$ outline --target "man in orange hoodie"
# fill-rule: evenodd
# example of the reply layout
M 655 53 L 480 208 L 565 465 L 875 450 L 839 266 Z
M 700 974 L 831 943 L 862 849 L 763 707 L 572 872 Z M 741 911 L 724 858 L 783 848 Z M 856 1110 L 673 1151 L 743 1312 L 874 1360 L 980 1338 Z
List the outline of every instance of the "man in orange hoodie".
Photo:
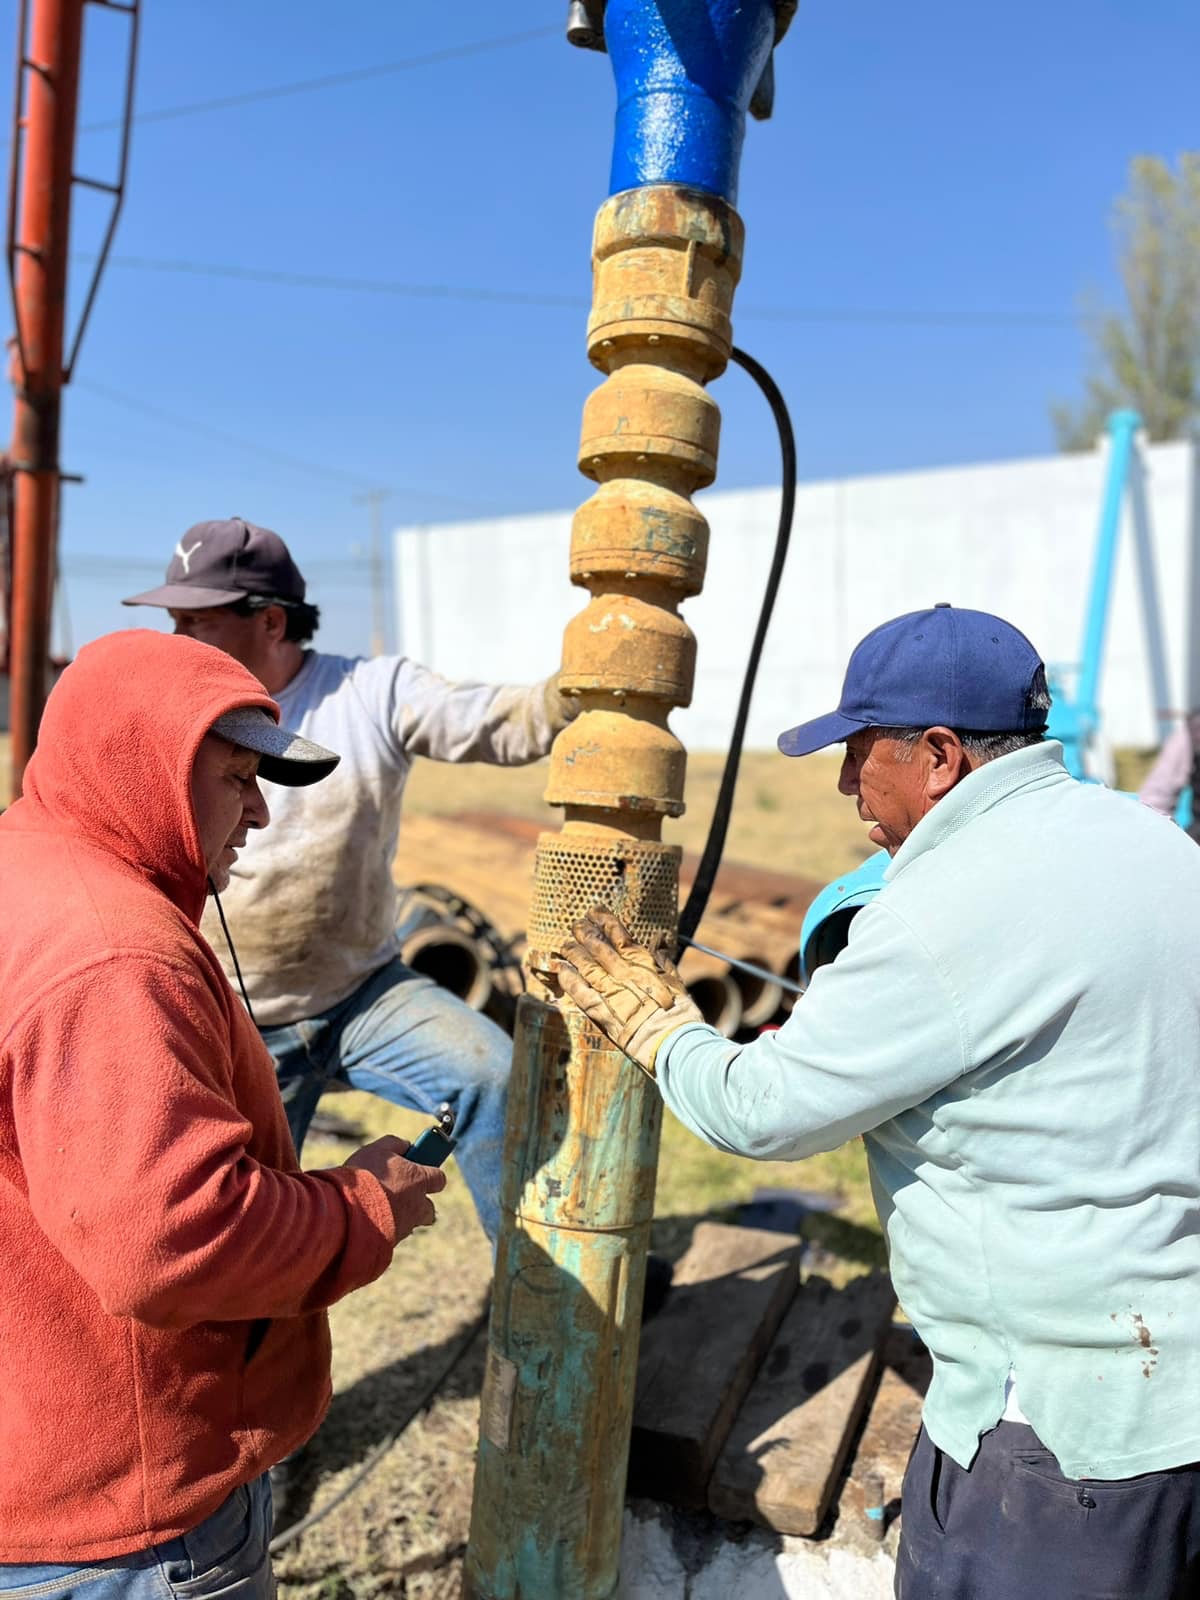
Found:
M 333 1170 L 300 1172 L 268 1053 L 198 927 L 207 892 L 222 885 L 248 830 L 268 824 L 256 774 L 299 785 L 327 775 L 338 758 L 276 727 L 277 707 L 254 677 L 221 651 L 185 638 L 128 630 L 86 646 L 51 694 L 22 798 L 0 818 L 0 1224 L 4 1266 L 0 1308 L 0 1596 L 17 1592 L 54 1600 L 86 1585 L 89 1600 L 235 1593 L 242 1600 L 271 1595 L 269 1468 L 314 1432 L 331 1398 L 327 1306 L 383 1273 L 399 1240 L 435 1219 L 430 1195 L 444 1186 L 444 1173 L 405 1161 L 403 1140 L 379 1139 Z

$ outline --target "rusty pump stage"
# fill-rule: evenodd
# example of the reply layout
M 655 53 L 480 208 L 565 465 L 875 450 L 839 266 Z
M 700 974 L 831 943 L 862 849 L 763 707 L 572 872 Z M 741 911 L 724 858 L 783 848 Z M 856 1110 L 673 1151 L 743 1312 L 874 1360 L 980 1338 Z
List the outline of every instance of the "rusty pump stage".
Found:
M 518 1007 L 504 1163 L 505 1177 L 464 1593 L 471 1600 L 606 1600 L 615 1593 L 647 1244 L 652 1216 L 661 1109 L 653 1084 L 559 997 L 552 962 L 573 924 L 597 902 L 611 906 L 638 939 L 675 943 L 680 851 L 661 842 L 662 819 L 682 813 L 686 752 L 667 726 L 668 711 L 691 698 L 696 642 L 678 607 L 702 588 L 709 528 L 690 496 L 715 478 L 720 413 L 704 386 L 723 372 L 732 350 L 731 307 L 742 259 L 743 227 L 734 207 L 746 112 L 768 115 L 773 95 L 772 52 L 796 8 L 792 0 L 591 0 L 570 6 L 569 35 L 575 43 L 608 51 L 618 97 L 610 196 L 596 216 L 588 355 L 606 378 L 585 404 L 578 466 L 598 487 L 574 517 L 569 575 L 591 598 L 565 630 L 561 685 L 581 709 L 554 744 L 546 800 L 564 809 L 563 830 L 540 837 L 528 929 L 530 990 Z

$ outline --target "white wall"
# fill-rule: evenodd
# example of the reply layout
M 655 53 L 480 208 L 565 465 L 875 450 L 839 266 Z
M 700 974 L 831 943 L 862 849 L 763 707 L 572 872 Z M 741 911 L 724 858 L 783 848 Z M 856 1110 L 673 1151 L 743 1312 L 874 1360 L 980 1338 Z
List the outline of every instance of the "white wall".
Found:
M 769 748 L 781 728 L 835 706 L 847 655 L 860 637 L 890 616 L 941 601 L 998 612 L 1026 631 L 1052 668 L 1078 662 L 1104 482 L 1105 452 L 807 484 L 798 491 L 791 552 L 760 674 L 747 744 Z M 558 665 L 563 625 L 588 597 L 566 580 L 571 512 L 399 529 L 394 536 L 399 649 L 451 676 L 528 682 Z M 700 643 L 694 706 L 671 717 L 678 734 L 694 749 L 724 749 L 771 555 L 780 496 L 772 488 L 701 495 L 713 532 L 705 591 L 683 607 Z M 1200 706 L 1200 525 L 1194 446 L 1180 442 L 1142 450 L 1162 621 L 1169 707 Z M 1158 725 L 1127 498 L 1100 691 L 1105 736 L 1117 746 L 1157 743 Z

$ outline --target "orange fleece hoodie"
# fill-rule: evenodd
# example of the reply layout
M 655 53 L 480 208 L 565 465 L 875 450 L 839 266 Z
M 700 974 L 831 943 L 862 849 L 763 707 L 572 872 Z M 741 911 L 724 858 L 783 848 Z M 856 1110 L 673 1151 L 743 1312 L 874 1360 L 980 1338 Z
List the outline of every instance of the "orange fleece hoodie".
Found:
M 279 713 L 256 679 L 220 651 L 192 640 L 130 629 L 85 647 L 51 694 L 22 798 L 0 818 L 0 1234 L 0 1563 L 86 1562 L 140 1549 L 195 1527 L 227 1497 L 312 1435 L 330 1400 L 328 1305 L 380 1275 L 391 1260 L 396 1234 L 384 1189 L 369 1172 L 344 1168 L 300 1174 L 268 1053 L 197 927 L 206 892 L 205 868 L 190 796 L 190 775 L 202 736 L 223 711 L 252 704 Z

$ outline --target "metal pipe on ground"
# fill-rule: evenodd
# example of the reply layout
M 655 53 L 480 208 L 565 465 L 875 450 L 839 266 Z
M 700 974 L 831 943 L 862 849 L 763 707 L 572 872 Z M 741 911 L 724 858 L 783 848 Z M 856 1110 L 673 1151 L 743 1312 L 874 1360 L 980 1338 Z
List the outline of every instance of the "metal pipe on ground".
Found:
M 790 952 L 771 926 L 762 927 L 753 917 L 710 915 L 705 917 L 697 931 L 697 940 L 733 958 L 728 973 L 739 991 L 742 1015 L 741 1027 L 758 1028 L 769 1022 L 778 1010 L 782 997 L 782 988 L 763 974 L 768 972 L 781 976 Z M 757 975 L 737 966 L 738 959 L 764 970 Z
M 474 939 L 445 921 L 422 926 L 401 944 L 401 958 L 412 970 L 427 976 L 475 1010 L 483 1010 L 491 996 L 493 985 L 489 964 Z
M 742 1023 L 743 1007 L 739 986 L 728 962 L 703 952 L 690 949 L 685 951 L 678 965 L 679 972 L 693 1000 L 699 1008 L 705 1021 L 727 1037 L 732 1037 Z
M 741 1027 L 751 1029 L 759 1028 L 769 1023 L 778 1011 L 783 999 L 783 990 L 781 985 L 768 982 L 764 979 L 733 966 L 731 970 L 731 979 L 738 989 L 741 1005 Z
M 705 1022 L 727 1037 L 732 1037 L 742 1023 L 743 1009 L 738 986 L 732 975 L 713 972 L 692 980 L 687 984 L 688 992 L 700 1011 Z

